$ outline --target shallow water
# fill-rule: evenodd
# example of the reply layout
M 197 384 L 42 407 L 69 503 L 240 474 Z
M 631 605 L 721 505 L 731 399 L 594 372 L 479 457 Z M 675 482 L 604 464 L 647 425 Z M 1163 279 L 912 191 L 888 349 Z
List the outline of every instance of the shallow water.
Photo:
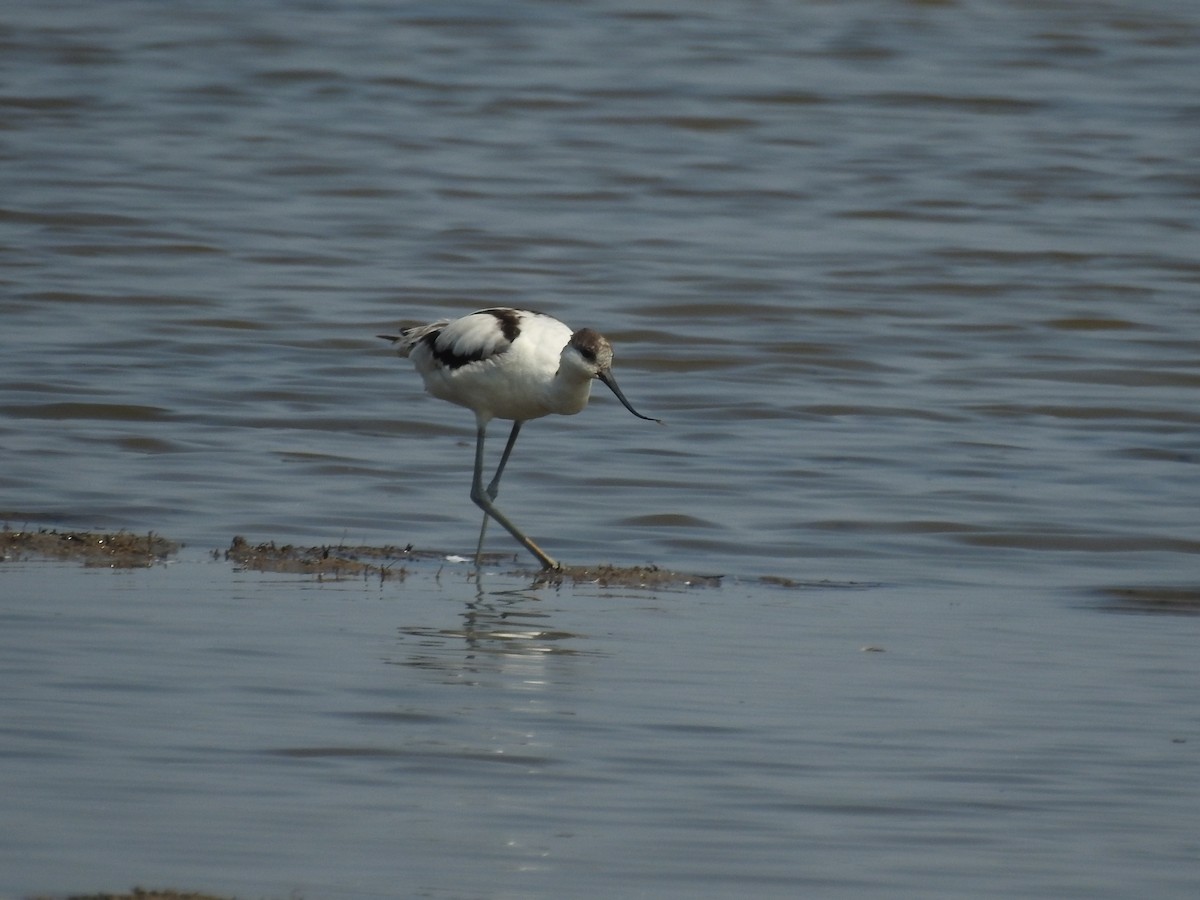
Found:
M 1195 599 L 1200 589 L 1200 253 L 1200 142 L 1194 86 L 1200 15 L 1191 3 L 928 2 L 632 4 L 627 3 L 41 4 L 0 8 L 0 517 L 14 524 L 156 531 L 188 543 L 178 565 L 118 575 L 29 563 L 0 569 L 5 701 L 24 716 L 0 772 L 23 788 L 13 809 L 34 824 L 0 846 L 0 892 L 114 889 L 148 881 L 261 895 L 561 896 L 585 881 L 606 895 L 795 894 L 1122 896 L 1195 894 Z M 252 540 L 397 544 L 469 553 L 479 522 L 467 495 L 473 435 L 469 413 L 424 396 L 416 375 L 373 336 L 396 325 L 501 304 L 530 305 L 610 336 L 625 394 L 664 428 L 633 419 L 606 392 L 581 416 L 533 422 L 521 435 L 500 506 L 564 562 L 654 565 L 726 576 L 727 587 L 709 592 L 481 594 L 455 564 L 385 587 L 235 574 L 203 557 L 240 533 Z M 494 637 L 513 605 L 563 638 Z M 761 585 L 762 574 L 803 582 L 801 591 Z M 477 609 L 486 636 L 460 633 Z M 493 528 L 491 549 L 515 546 Z
M 830 585 L 791 590 L 733 583 L 720 589 L 644 592 L 577 588 L 531 591 L 512 579 L 490 576 L 479 592 L 461 571 L 414 575 L 402 583 L 327 583 L 233 572 L 221 562 L 193 561 L 128 573 L 16 563 L 6 567 L 0 650 L 4 662 L 5 885 L 17 893 L 182 884 L 245 896 L 368 897 L 732 896 L 1059 897 L 1188 896 L 1196 884 L 1196 724 L 1191 712 L 1197 680 L 1196 618 L 1105 614 L 1081 598 L 1030 590 Z

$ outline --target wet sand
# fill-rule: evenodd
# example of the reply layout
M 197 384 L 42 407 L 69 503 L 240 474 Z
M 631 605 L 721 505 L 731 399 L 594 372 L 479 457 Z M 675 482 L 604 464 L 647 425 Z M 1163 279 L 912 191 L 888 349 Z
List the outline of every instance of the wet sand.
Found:
M 416 550 L 412 547 L 323 545 L 307 547 L 279 545 L 274 542 L 253 544 L 238 535 L 225 552 L 225 558 L 243 568 L 258 571 L 299 573 L 338 577 L 377 577 L 384 580 L 406 577 L 410 571 L 406 564 L 418 560 L 445 560 L 453 558 L 443 551 Z M 719 586 L 723 576 L 689 574 L 666 570 L 653 566 L 616 567 L 610 565 L 566 566 L 556 571 L 541 571 L 521 564 L 518 558 L 505 554 L 484 554 L 483 562 L 490 566 L 507 567 L 507 573 L 531 576 L 540 585 L 566 582 L 643 588 L 705 586 Z
M 6 524 L 0 532 L 0 560 L 6 561 L 38 558 L 80 562 L 85 565 L 119 568 L 134 568 L 148 566 L 163 561 L 177 552 L 182 545 L 154 533 L 140 534 L 124 531 L 110 533 L 82 531 L 60 531 L 50 528 L 18 529 Z
M 269 573 L 308 574 L 320 580 L 363 579 L 402 581 L 414 572 L 414 566 L 464 562 L 464 558 L 443 551 L 393 545 L 298 545 L 270 540 L 255 542 L 236 535 L 225 550 L 211 550 L 211 558 L 226 560 L 241 570 Z M 88 567 L 139 568 L 164 563 L 185 545 L 152 532 L 141 534 L 122 530 L 117 532 L 61 531 L 47 527 L 17 529 L 6 524 L 0 532 L 0 562 L 39 559 L 76 562 Z M 722 587 L 727 577 L 718 573 L 689 573 L 652 565 L 620 567 L 609 564 L 569 565 L 551 572 L 524 564 L 519 554 L 485 553 L 482 563 L 507 575 L 529 578 L 534 586 L 576 585 L 657 590 Z M 738 579 L 780 589 L 839 588 L 863 588 L 871 585 L 855 582 L 808 581 L 764 573 L 756 577 Z
M 381 581 L 402 580 L 409 575 L 409 565 L 419 561 L 426 563 L 458 559 L 443 551 L 417 550 L 413 546 L 319 545 L 307 547 L 268 541 L 252 542 L 239 535 L 230 542 L 226 551 L 211 551 L 214 558 L 222 557 L 242 570 L 312 575 L 321 578 L 377 578 Z M 135 534 L 131 532 L 60 532 L 54 528 L 14 529 L 7 527 L 0 531 L 0 559 L 58 559 L 115 569 L 135 569 L 163 562 L 180 550 L 181 544 L 157 534 Z M 529 575 L 538 584 L 564 583 L 593 584 L 604 587 L 670 588 L 689 587 L 719 587 L 723 576 L 687 574 L 654 566 L 572 565 L 557 571 L 538 571 L 503 553 L 486 553 L 484 561 L 487 565 L 508 566 L 508 574 Z
M 226 551 L 212 551 L 213 558 L 222 557 L 240 569 L 263 572 L 309 574 L 321 579 L 357 578 L 401 581 L 411 573 L 410 565 L 458 559 L 443 551 L 421 550 L 411 546 L 325 545 L 303 546 L 266 541 L 256 543 L 235 535 Z M 162 563 L 178 552 L 182 544 L 154 533 L 61 531 L 46 527 L 17 529 L 6 525 L 0 533 L 0 560 L 18 560 L 38 558 L 78 562 L 89 567 L 136 568 Z M 528 575 L 540 586 L 565 583 L 644 588 L 718 587 L 722 583 L 723 575 L 682 573 L 653 566 L 618 567 L 610 565 L 566 566 L 557 571 L 541 571 L 522 565 L 517 557 L 506 554 L 485 554 L 484 561 L 489 566 L 504 567 L 507 574 Z

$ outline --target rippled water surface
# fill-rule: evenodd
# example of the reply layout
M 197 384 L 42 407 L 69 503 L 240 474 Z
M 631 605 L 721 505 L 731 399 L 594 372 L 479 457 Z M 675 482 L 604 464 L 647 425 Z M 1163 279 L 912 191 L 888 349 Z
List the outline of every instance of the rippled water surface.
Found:
M 499 897 L 602 896 L 1189 896 L 1200 886 L 1195 646 L 1200 602 L 1200 109 L 1195 90 L 1200 14 L 1194 4 L 972 2 L 154 3 L 0 5 L 0 518 L 16 526 L 153 530 L 187 542 L 178 564 L 126 575 L 16 562 L 0 567 L 0 658 L 6 834 L 0 841 L 0 893 L 116 889 L 147 881 L 254 895 Z M 232 539 L 395 544 L 469 553 L 479 522 L 467 495 L 473 438 L 470 413 L 426 397 L 414 372 L 373 336 L 397 325 L 499 305 L 531 306 L 607 334 L 625 394 L 666 428 L 634 419 L 605 391 L 581 416 L 535 421 L 522 433 L 500 505 L 565 562 L 639 564 L 726 575 L 724 588 L 673 592 L 528 591 L 510 575 L 476 585 L 455 562 L 379 586 L 239 574 L 204 556 Z

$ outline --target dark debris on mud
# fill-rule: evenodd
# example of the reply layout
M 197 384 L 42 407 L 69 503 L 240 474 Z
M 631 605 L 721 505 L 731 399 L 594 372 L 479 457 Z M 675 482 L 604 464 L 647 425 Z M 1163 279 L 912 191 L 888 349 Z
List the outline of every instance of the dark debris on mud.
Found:
M 124 531 L 113 532 L 61 531 L 50 529 L 15 529 L 6 524 L 0 532 L 0 561 L 15 561 L 40 558 L 81 562 L 84 566 L 122 568 L 147 567 L 163 561 L 179 549 L 179 544 L 153 533 L 140 534 Z
M 402 580 L 410 573 L 404 563 L 422 558 L 431 559 L 439 555 L 415 550 L 412 545 L 375 547 L 368 546 L 324 545 L 304 547 L 288 544 L 280 545 L 273 541 L 253 544 L 241 536 L 234 536 L 229 548 L 224 551 L 224 558 L 242 569 L 263 572 L 309 574 L 322 578 L 366 578 L 377 577 L 381 580 L 397 579 Z
M 309 574 L 322 578 L 356 578 L 403 579 L 413 572 L 409 564 L 419 561 L 433 562 L 451 559 L 445 552 L 416 550 L 411 546 L 322 545 L 306 547 L 273 542 L 253 543 L 237 535 L 224 553 L 225 559 L 244 569 L 256 571 Z M 648 566 L 620 567 L 608 565 L 598 566 L 566 566 L 559 570 L 535 572 L 521 567 L 514 561 L 508 571 L 514 574 L 531 577 L 537 585 L 591 584 L 607 587 L 665 588 L 672 587 L 720 586 L 722 575 L 691 575 Z M 503 554 L 485 554 L 485 565 L 505 568 L 514 557 Z
M 623 567 L 608 565 L 595 566 L 564 566 L 561 570 L 540 572 L 535 579 L 541 584 L 560 584 L 569 580 L 574 585 L 597 585 L 603 587 L 630 587 L 654 589 L 701 587 L 720 587 L 724 576 L 718 575 L 687 574 L 652 566 L 641 566 Z
M 412 544 L 379 546 L 334 544 L 306 546 L 268 541 L 254 543 L 242 536 L 235 536 L 227 549 L 211 551 L 213 560 L 224 560 L 245 571 L 310 575 L 320 580 L 377 579 L 381 581 L 403 581 L 421 565 L 424 570 L 433 565 L 466 563 L 466 559 L 440 551 L 415 549 Z M 47 528 L 15 528 L 5 524 L 0 532 L 0 562 L 39 559 L 79 562 L 86 566 L 121 568 L 147 567 L 165 561 L 183 545 L 153 533 L 65 531 Z M 722 587 L 725 575 L 689 573 L 653 566 L 569 565 L 557 570 L 538 570 L 523 564 L 519 555 L 487 552 L 482 561 L 487 568 L 530 580 L 535 586 L 592 585 L 607 588 L 634 588 L 656 590 Z M 857 586 L 804 581 L 765 575 L 753 580 L 768 586 L 796 589 Z

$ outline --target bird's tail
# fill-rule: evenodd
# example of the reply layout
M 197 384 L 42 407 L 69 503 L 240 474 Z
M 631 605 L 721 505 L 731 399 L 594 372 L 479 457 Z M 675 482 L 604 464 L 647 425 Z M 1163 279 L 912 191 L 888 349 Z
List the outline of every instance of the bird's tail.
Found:
M 401 357 L 408 357 L 413 347 L 423 338 L 432 333 L 440 332 L 448 323 L 447 319 L 430 324 L 402 327 L 399 334 L 378 334 L 379 338 L 390 341 L 395 345 L 398 353 Z

